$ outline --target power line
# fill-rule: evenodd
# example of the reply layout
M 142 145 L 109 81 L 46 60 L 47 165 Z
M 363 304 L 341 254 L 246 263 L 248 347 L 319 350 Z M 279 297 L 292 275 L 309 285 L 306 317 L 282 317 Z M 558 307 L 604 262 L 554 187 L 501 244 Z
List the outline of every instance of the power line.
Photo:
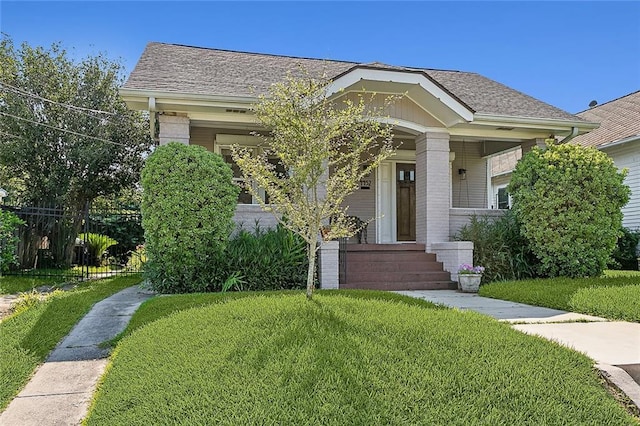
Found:
M 20 139 L 22 137 L 13 134 L 1 131 L 0 130 L 0 135 L 9 136 L 7 137 L 12 137 Z
M 120 146 L 127 147 L 127 145 L 120 143 L 101 138 L 80 133 L 65 129 L 40 122 L 17 116 L 0 111 L 0 115 L 2 115 L 10 117 L 46 127 L 56 130 L 82 137 L 83 137 Z
M 81 112 L 89 112 L 108 115 L 113 116 L 118 116 L 118 114 L 102 110 L 86 108 L 64 103 L 54 101 L 35 94 L 29 92 L 15 86 L 13 86 L 5 82 L 0 81 L 0 84 L 8 88 L 15 93 L 24 95 L 28 96 L 47 102 L 57 105 L 62 106 L 69 109 L 77 110 Z

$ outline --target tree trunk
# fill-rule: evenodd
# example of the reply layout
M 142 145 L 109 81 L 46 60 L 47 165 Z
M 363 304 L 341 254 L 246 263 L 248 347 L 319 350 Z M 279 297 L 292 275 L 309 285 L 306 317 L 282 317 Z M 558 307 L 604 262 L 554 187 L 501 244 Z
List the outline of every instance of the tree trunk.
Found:
M 308 269 L 307 284 L 306 295 L 308 300 L 312 300 L 314 285 L 315 266 L 316 260 L 316 246 L 317 242 L 314 242 L 308 246 L 308 262 L 309 266 Z

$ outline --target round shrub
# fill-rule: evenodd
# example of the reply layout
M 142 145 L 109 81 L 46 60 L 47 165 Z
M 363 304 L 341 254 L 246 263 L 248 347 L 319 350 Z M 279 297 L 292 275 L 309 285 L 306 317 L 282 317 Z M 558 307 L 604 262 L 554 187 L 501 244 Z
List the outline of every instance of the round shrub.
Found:
M 143 196 L 141 210 L 148 259 L 145 265 L 145 275 L 155 290 L 168 293 L 202 291 L 207 287 L 210 278 L 207 271 L 225 249 L 227 240 L 234 227 L 232 220 L 236 205 L 239 188 L 233 184 L 231 169 L 220 156 L 198 146 L 189 146 L 174 142 L 158 147 L 148 159 L 142 173 Z
M 515 168 L 508 190 L 512 194 L 514 209 L 522 226 L 521 231 L 539 260 L 538 273 L 543 276 L 563 276 L 574 277 L 599 276 L 604 269 L 611 253 L 615 247 L 622 220 L 621 208 L 628 202 L 629 189 L 623 182 L 626 172 L 618 172 L 611 158 L 594 148 L 586 148 L 576 145 L 564 145 L 549 144 L 546 149 L 535 148 L 524 156 Z

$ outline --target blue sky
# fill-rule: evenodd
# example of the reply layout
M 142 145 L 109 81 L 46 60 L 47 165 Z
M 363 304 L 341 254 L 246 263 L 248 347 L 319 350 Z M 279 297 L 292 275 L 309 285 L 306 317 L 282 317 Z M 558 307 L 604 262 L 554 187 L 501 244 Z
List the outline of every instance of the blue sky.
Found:
M 106 2 L 37 2 L 0 0 L 0 30 L 18 43 L 25 41 L 32 45 L 48 46 L 58 40 L 78 58 L 104 51 L 111 59 L 121 59 L 129 73 L 148 41 L 156 41 L 235 50 L 364 62 L 378 61 L 398 65 L 477 72 L 572 113 L 586 110 L 591 99 L 603 103 L 640 89 L 640 2 L 327 2 L 180 2 L 176 1 Z

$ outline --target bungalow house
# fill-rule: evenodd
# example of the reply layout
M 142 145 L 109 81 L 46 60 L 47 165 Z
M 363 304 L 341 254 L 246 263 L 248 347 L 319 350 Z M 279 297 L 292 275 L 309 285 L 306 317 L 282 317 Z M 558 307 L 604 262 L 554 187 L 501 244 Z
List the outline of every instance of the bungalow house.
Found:
M 619 169 L 627 169 L 628 173 L 625 182 L 631 189 L 631 195 L 628 204 L 622 209 L 623 215 L 623 226 L 633 230 L 640 230 L 640 90 L 636 92 L 594 107 L 579 113 L 575 115 L 589 121 L 600 123 L 600 127 L 587 134 L 576 137 L 571 143 L 587 146 L 596 147 L 610 156 Z
M 356 92 L 405 95 L 390 111 L 399 148 L 396 155 L 384 163 L 348 200 L 350 214 L 363 219 L 376 218 L 368 227 L 368 244 L 348 244 L 340 252 L 329 243 L 322 247 L 320 264 L 321 282 L 324 287 L 344 287 L 393 289 L 448 288 L 455 279 L 458 265 L 472 260 L 473 243 L 452 241 L 452 237 L 473 214 L 492 214 L 491 176 L 487 159 L 501 152 L 519 148 L 525 151 L 543 143 L 550 135 L 564 137 L 587 133 L 596 125 L 475 73 L 393 66 L 379 63 L 359 63 L 241 52 L 150 42 L 120 93 L 131 109 L 150 111 L 152 133 L 161 145 L 172 141 L 200 145 L 220 154 L 230 163 L 229 146 L 236 144 L 259 148 L 251 132 L 258 128 L 251 111 L 251 104 L 274 83 L 283 80 L 289 71 L 295 75 L 303 68 L 312 76 L 327 75 L 332 79 L 328 94 L 335 99 L 356 96 Z M 263 225 L 274 224 L 274 219 L 264 212 L 248 194 L 241 194 L 235 220 L 249 224 L 259 219 Z M 241 180 L 240 172 L 234 168 L 234 179 Z

